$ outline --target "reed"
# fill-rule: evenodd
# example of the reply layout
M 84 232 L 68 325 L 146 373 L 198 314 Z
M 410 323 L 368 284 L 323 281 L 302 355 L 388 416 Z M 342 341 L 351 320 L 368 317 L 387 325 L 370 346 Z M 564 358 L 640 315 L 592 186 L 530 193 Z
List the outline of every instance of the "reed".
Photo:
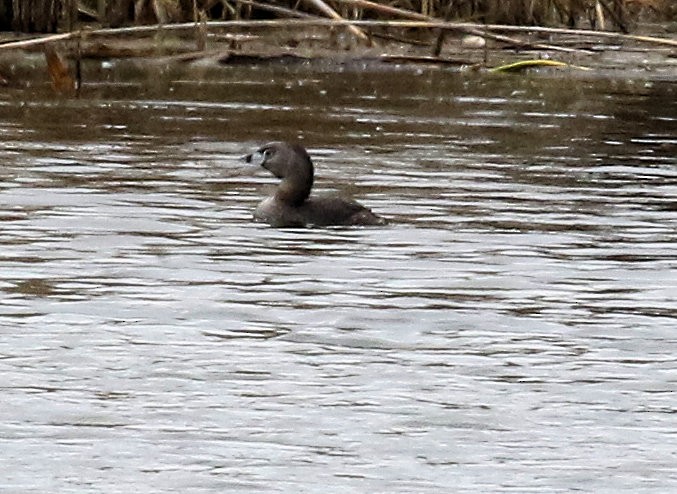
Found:
M 98 20 L 113 27 L 125 24 L 136 24 L 185 22 L 194 20 L 196 11 L 201 13 L 208 20 L 237 20 L 283 18 L 289 16 L 288 12 L 297 12 L 299 16 L 310 14 L 337 19 L 342 18 L 350 20 L 384 20 L 403 17 L 398 11 L 405 11 L 411 15 L 421 15 L 418 19 L 423 20 L 431 18 L 493 24 L 581 27 L 600 30 L 619 29 L 626 33 L 643 18 L 671 19 L 677 17 L 677 0 L 273 0 L 261 1 L 215 0 L 106 0 L 80 0 L 81 10 L 98 12 Z M 353 32 L 356 36 L 363 37 L 364 33 Z

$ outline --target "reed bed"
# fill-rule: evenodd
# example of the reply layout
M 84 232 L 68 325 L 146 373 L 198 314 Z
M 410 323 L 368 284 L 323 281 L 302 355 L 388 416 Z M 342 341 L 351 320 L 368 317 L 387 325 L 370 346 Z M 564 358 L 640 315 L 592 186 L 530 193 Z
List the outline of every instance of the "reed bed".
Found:
M 431 19 L 480 23 L 537 26 L 560 26 L 629 32 L 642 20 L 664 20 L 677 19 L 677 1 L 673 0 L 34 0 L 30 2 L 14 1 L 0 2 L 0 29 L 28 32 L 51 32 L 72 30 L 73 25 L 84 22 L 94 22 L 105 27 L 117 27 L 133 25 L 181 23 L 199 20 L 208 21 L 298 18 L 313 16 L 352 20 L 385 20 L 402 18 L 401 12 L 421 16 L 418 20 Z

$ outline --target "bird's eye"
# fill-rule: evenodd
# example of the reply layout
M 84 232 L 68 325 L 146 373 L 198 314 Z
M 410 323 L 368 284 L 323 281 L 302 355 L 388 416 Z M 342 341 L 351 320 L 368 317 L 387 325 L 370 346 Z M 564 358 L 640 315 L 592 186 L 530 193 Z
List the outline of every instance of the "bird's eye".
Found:
M 263 153 L 264 158 L 266 159 L 270 158 L 273 154 L 273 150 L 269 149 L 265 149 Z

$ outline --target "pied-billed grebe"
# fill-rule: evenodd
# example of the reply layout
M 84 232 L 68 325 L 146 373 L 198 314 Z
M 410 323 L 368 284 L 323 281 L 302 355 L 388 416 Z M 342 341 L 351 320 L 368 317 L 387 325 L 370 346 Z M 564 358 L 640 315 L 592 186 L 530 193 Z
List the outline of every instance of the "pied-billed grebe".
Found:
M 347 225 L 385 225 L 387 221 L 359 203 L 334 195 L 315 197 L 309 197 L 313 183 L 314 171 L 312 162 L 307 152 L 301 145 L 282 142 L 271 142 L 258 149 L 255 153 L 245 156 L 245 161 L 265 168 L 278 178 L 282 180 L 274 193 L 259 204 L 254 213 L 254 218 L 258 221 L 266 222 L 275 227 L 293 227 Z

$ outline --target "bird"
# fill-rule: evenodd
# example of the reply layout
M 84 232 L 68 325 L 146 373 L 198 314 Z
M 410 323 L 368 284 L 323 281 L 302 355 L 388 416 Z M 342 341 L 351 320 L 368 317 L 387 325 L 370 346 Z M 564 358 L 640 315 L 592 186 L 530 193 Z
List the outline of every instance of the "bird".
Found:
M 387 220 L 355 201 L 335 194 L 318 196 L 310 196 L 314 178 L 314 167 L 311 159 L 305 148 L 297 143 L 275 141 L 263 145 L 253 153 L 247 155 L 243 158 L 247 163 L 262 166 L 281 181 L 274 193 L 259 203 L 254 212 L 254 220 L 267 223 L 276 228 L 295 227 L 315 227 L 365 225 L 386 225 Z

